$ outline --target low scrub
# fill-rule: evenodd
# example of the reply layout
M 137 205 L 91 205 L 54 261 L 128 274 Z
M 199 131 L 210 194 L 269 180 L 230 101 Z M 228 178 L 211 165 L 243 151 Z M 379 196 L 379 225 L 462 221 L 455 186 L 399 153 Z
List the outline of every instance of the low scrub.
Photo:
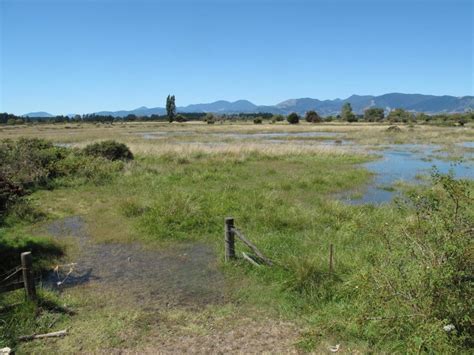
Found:
M 422 193 L 416 192 L 409 193 L 407 200 L 399 206 L 405 221 L 401 225 L 386 229 L 386 233 L 380 236 L 383 248 L 370 257 L 371 267 L 360 275 L 362 314 L 360 321 L 370 323 L 364 330 L 365 335 L 375 342 L 379 339 L 392 340 L 399 343 L 401 347 L 393 350 L 408 349 L 412 352 L 445 353 L 458 351 L 460 348 L 472 346 L 473 333 L 472 320 L 474 305 L 472 300 L 474 265 L 472 255 L 474 224 L 473 200 L 470 196 L 470 187 L 466 181 L 456 180 L 450 175 L 442 175 L 434 173 L 434 186 Z
M 52 142 L 41 139 L 22 138 L 17 140 L 6 140 L 0 141 L 0 224 L 4 219 L 6 212 L 20 201 L 24 201 L 24 196 L 39 188 L 50 188 L 61 182 L 87 182 L 102 183 L 109 180 L 113 175 L 123 167 L 123 162 L 116 159 L 129 159 L 133 157 L 127 147 L 121 144 L 109 143 L 99 145 L 97 149 L 86 148 L 85 153 L 79 150 L 55 146 Z
M 129 148 L 124 144 L 112 140 L 102 141 L 103 142 L 94 143 L 89 145 L 84 148 L 84 153 L 87 155 L 97 157 L 102 157 L 109 160 L 122 160 L 124 161 L 133 159 L 133 155 Z

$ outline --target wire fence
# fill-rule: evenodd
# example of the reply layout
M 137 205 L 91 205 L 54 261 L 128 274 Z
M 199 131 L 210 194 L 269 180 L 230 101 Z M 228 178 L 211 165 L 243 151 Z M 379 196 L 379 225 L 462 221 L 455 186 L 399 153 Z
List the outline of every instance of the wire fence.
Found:
M 36 300 L 36 289 L 35 280 L 33 272 L 33 265 L 31 252 L 24 252 L 20 254 L 21 265 L 17 266 L 2 274 L 0 281 L 0 293 L 8 292 L 23 288 L 25 289 L 28 299 L 32 300 Z

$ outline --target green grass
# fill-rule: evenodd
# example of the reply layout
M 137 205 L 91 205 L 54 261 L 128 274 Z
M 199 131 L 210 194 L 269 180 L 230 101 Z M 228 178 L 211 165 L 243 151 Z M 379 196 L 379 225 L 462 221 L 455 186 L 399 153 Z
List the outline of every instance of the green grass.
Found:
M 63 248 L 58 243 L 47 237 L 32 236 L 24 233 L 18 228 L 11 228 L 7 230 L 4 228 L 0 228 L 0 260 L 2 261 L 0 264 L 0 273 L 4 273 L 19 265 L 20 265 L 20 254 L 24 251 L 31 251 L 33 256 L 33 263 L 35 268 L 35 272 L 39 272 L 50 266 L 52 261 L 60 258 L 63 254 Z
M 121 242 L 140 241 L 151 246 L 164 246 L 177 243 L 199 241 L 213 246 L 222 262 L 223 256 L 223 223 L 226 216 L 234 216 L 237 226 L 266 255 L 276 262 L 278 266 L 255 268 L 241 260 L 221 265 L 232 285 L 233 301 L 277 318 L 289 319 L 307 329 L 299 343 L 301 349 L 309 351 L 328 341 L 342 342 L 356 350 L 412 352 L 417 346 L 406 343 L 395 332 L 380 336 L 380 323 L 362 320 L 361 315 L 372 316 L 360 290 L 367 285 L 362 276 L 370 272 L 376 256 L 386 254 L 386 247 L 380 237 L 397 229 L 393 226 L 406 225 L 410 219 L 393 204 L 381 206 L 349 206 L 333 199 L 334 194 L 361 186 L 370 178 L 371 174 L 357 165 L 370 159 L 364 156 L 324 153 L 274 156 L 255 152 L 242 154 L 193 152 L 189 154 L 166 154 L 159 156 L 138 156 L 134 162 L 127 163 L 123 174 L 107 178 L 107 184 L 78 184 L 60 185 L 54 190 L 36 191 L 31 198 L 31 205 L 51 218 L 80 214 L 87 220 L 90 234 L 99 242 Z M 83 312 L 69 321 L 77 333 L 61 343 L 65 350 L 75 349 L 78 341 L 85 351 L 134 344 L 147 332 L 149 324 L 142 311 L 129 308 L 114 309 L 113 298 L 90 304 L 90 297 L 78 301 Z M 328 273 L 329 244 L 335 245 L 335 268 L 333 274 Z M 91 339 L 91 327 L 104 335 L 97 339 Z M 26 233 L 32 226 L 27 224 L 20 229 Z M 131 331 L 139 324 L 138 335 Z M 381 309 L 373 309 L 373 315 L 379 314 Z M 245 249 L 238 243 L 237 252 Z M 419 338 L 425 342 L 422 331 Z
M 67 312 L 61 304 L 61 299 L 54 293 L 43 290 L 38 290 L 38 302 L 33 302 L 25 300 L 25 295 L 23 290 L 16 290 L 18 291 L 0 294 L 0 348 L 7 347 L 14 349 L 20 344 L 18 337 L 51 332 L 51 328 L 57 329 L 67 323 L 70 318 Z

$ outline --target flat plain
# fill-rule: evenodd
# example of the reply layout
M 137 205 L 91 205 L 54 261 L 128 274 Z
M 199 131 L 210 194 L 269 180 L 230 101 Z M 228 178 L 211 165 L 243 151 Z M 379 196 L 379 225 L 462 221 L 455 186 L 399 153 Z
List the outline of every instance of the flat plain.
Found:
M 166 352 L 326 352 L 338 343 L 342 352 L 417 350 L 417 332 L 405 329 L 392 336 L 382 317 L 392 317 L 397 308 L 388 306 L 383 315 L 365 298 L 373 263 L 373 254 L 384 255 L 387 251 L 382 236 L 402 234 L 401 226 L 412 219 L 393 201 L 397 194 L 425 188 L 430 178 L 430 170 L 410 171 L 408 180 L 398 177 L 378 186 L 377 177 L 386 172 L 369 169 L 371 163 L 384 159 L 386 152 L 401 152 L 402 160 L 417 154 L 426 162 L 454 164 L 472 189 L 474 128 L 470 127 L 444 127 L 425 125 L 402 125 L 395 131 L 385 124 L 322 124 L 174 123 L 138 123 L 25 125 L 0 128 L 0 139 L 26 137 L 44 138 L 59 146 L 80 149 L 93 142 L 113 139 L 129 146 L 136 159 L 125 164 L 122 172 L 104 182 L 69 182 L 50 189 L 36 191 L 28 199 L 43 217 L 39 220 L 17 222 L 5 228 L 6 235 L 40 235 L 59 243 L 66 252 L 60 263 L 76 265 L 61 273 L 51 274 L 44 284 L 62 282 L 53 295 L 77 314 L 40 321 L 70 330 L 68 336 L 60 339 L 19 344 L 19 352 L 141 352 L 145 353 Z M 276 265 L 271 267 L 253 265 L 240 258 L 245 247 L 237 242 L 238 259 L 231 263 L 224 263 L 224 217 L 233 216 L 237 226 Z M 381 191 L 376 200 L 357 203 L 371 188 Z M 334 250 L 333 272 L 328 265 L 330 245 Z

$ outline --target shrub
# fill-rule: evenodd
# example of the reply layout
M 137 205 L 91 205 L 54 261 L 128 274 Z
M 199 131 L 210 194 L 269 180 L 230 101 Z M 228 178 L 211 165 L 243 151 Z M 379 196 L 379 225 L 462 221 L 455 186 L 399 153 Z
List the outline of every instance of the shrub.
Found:
M 298 124 L 300 119 L 299 115 L 298 114 L 293 112 L 294 113 L 289 114 L 287 118 L 287 121 L 291 124 Z
M 20 196 L 24 195 L 24 190 L 18 185 L 14 184 L 10 181 L 0 172 L 0 222 L 3 218 L 3 216 L 9 206 L 13 204 Z
M 369 108 L 364 111 L 364 120 L 368 122 L 372 122 L 383 121 L 385 117 L 383 108 L 373 107 Z
M 0 141 L 0 223 L 4 222 L 7 210 L 9 210 L 20 201 L 24 202 L 23 206 L 17 205 L 14 213 L 22 219 L 32 218 L 37 214 L 27 205 L 28 201 L 22 198 L 33 190 L 42 187 L 51 187 L 54 181 L 61 181 L 57 179 L 77 179 L 88 182 L 102 183 L 108 180 L 112 175 L 123 167 L 122 161 L 111 161 L 101 156 L 95 156 L 87 155 L 80 151 L 68 148 L 54 146 L 51 142 L 40 139 L 31 139 L 23 138 L 15 141 L 11 140 Z M 115 149 L 91 150 L 95 153 L 99 152 L 109 154 L 114 157 L 119 156 L 129 156 L 130 152 L 126 146 Z
M 262 124 L 263 121 L 261 117 L 258 117 L 253 120 L 254 124 Z
M 64 158 L 67 153 L 66 148 L 56 147 L 50 142 L 40 139 L 33 138 L 33 139 L 22 138 L 16 141 L 8 140 L 0 141 L 0 171 L 4 179 L 14 184 L 18 184 L 27 187 L 43 184 L 47 182 L 50 178 L 55 177 L 57 173 L 54 168 L 56 162 Z
M 123 168 L 123 163 L 121 160 L 111 161 L 108 159 L 101 157 L 96 157 L 79 154 L 70 154 L 64 159 L 60 161 L 56 164 L 56 169 L 61 177 L 64 179 L 75 180 L 78 182 L 91 182 L 97 184 L 103 184 L 108 181 L 109 181 L 113 174 L 119 171 Z
M 207 113 L 204 118 L 204 121 L 208 123 L 206 124 L 214 124 L 216 120 L 215 116 L 211 113 Z
M 112 161 L 117 160 L 133 160 L 133 154 L 125 144 L 121 143 L 112 140 L 102 141 L 103 142 L 94 143 L 89 145 L 84 148 L 84 153 L 89 156 L 102 157 Z
M 307 122 L 314 123 L 318 123 L 322 122 L 322 119 L 316 111 L 312 110 L 308 111 L 307 111 L 305 115 L 305 119 Z
M 472 346 L 473 330 L 471 323 L 473 306 L 472 292 L 474 268 L 472 253 L 474 230 L 474 215 L 472 200 L 469 193 L 470 189 L 466 181 L 456 180 L 450 175 L 442 175 L 436 172 L 433 174 L 434 186 L 423 193 L 412 192 L 408 195 L 408 199 L 400 204 L 401 211 L 405 218 L 405 223 L 399 226 L 386 227 L 386 232 L 381 237 L 385 252 L 374 253 L 370 258 L 373 267 L 367 273 L 363 273 L 360 280 L 363 309 L 362 319 L 372 318 L 378 320 L 370 331 L 375 340 L 383 335 L 386 340 L 404 341 L 409 351 L 433 353 L 452 352 L 459 348 Z

